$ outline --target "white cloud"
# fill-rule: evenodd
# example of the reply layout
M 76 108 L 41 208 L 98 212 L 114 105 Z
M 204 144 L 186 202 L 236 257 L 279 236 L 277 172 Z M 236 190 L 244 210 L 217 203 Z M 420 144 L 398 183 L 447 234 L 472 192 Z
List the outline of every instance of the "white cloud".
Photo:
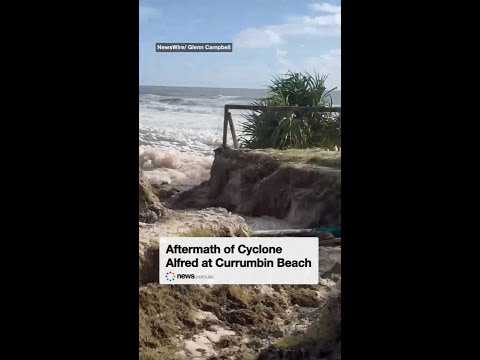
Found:
M 288 40 L 305 37 L 335 36 L 340 34 L 341 24 L 341 12 L 336 10 L 335 6 L 331 9 L 325 6 L 326 9 L 332 10 L 325 14 L 314 16 L 295 16 L 288 18 L 284 24 L 276 25 L 269 25 L 257 28 L 249 28 L 242 31 L 235 36 L 234 40 L 234 44 L 240 48 L 267 48 L 287 42 Z M 323 4 L 315 4 L 320 6 Z
M 299 20 L 305 25 L 309 26 L 324 27 L 331 27 L 335 29 L 335 28 L 340 27 L 341 23 L 341 14 L 339 13 L 337 14 L 327 15 L 314 17 L 310 17 L 306 16 L 298 19 Z
M 153 21 L 158 20 L 162 15 L 162 10 L 147 6 L 140 6 L 139 11 L 139 20 L 140 24 L 146 24 Z
M 293 64 L 287 59 L 288 52 L 285 50 L 276 49 L 277 61 L 279 66 L 280 72 L 285 72 L 289 70 L 289 69 L 293 67 Z
M 234 40 L 234 45 L 239 47 L 252 48 L 266 48 L 276 45 L 281 44 L 283 41 L 279 34 L 267 28 L 249 28 L 238 33 Z
M 314 11 L 329 13 L 336 14 L 336 13 L 340 14 L 341 12 L 341 6 L 333 5 L 329 3 L 315 3 L 309 5 L 309 8 Z
M 308 57 L 305 62 L 305 66 L 307 71 L 312 73 L 316 72 L 322 74 L 328 74 L 329 76 L 326 83 L 329 87 L 335 87 L 340 88 L 341 80 L 341 49 L 334 49 L 320 56 L 316 57 Z

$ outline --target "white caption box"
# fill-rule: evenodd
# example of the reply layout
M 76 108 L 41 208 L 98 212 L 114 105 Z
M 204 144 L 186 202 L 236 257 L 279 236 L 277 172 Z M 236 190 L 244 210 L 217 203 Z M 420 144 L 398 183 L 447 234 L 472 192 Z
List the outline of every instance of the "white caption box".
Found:
M 228 237 L 223 238 L 177 237 L 166 238 L 162 237 L 160 241 L 160 274 L 160 284 L 272 284 L 318 284 L 319 248 L 318 238 L 314 237 L 242 237 L 238 238 Z

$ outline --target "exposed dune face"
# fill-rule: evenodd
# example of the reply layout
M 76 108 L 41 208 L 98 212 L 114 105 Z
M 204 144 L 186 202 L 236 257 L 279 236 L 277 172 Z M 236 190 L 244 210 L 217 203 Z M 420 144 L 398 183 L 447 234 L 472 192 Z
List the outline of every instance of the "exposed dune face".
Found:
M 286 164 L 262 152 L 254 151 L 228 150 L 217 150 L 216 155 L 211 171 L 211 178 L 196 188 L 180 193 L 171 199 L 170 206 L 177 209 L 215 207 L 222 207 L 236 213 L 248 216 L 270 216 L 280 219 L 284 219 L 294 227 L 335 226 L 341 224 L 341 170 L 317 166 L 306 166 Z

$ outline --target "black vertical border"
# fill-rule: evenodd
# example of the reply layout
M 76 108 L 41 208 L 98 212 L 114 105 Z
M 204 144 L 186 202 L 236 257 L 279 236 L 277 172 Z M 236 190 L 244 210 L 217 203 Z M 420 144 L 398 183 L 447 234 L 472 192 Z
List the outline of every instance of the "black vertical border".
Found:
M 437 82 L 442 76 L 433 68 L 442 55 L 435 54 L 433 44 L 437 40 L 442 41 L 435 28 L 428 24 L 429 20 L 442 19 L 434 14 L 437 7 L 421 3 L 349 2 L 343 1 L 342 7 L 342 231 L 342 357 L 347 360 L 362 357 L 373 359 L 411 358 L 423 353 L 429 356 L 442 345 L 425 347 L 420 353 L 414 344 L 425 345 L 427 311 L 436 300 L 425 301 L 427 295 L 425 291 L 435 279 L 425 271 L 433 257 L 429 255 L 439 244 L 430 244 L 441 240 L 441 236 L 434 236 L 440 226 L 431 222 L 436 211 L 429 208 L 438 201 L 429 196 L 439 177 L 436 169 L 431 167 L 443 145 L 430 145 L 440 120 L 445 114 L 439 115 L 439 94 L 432 102 L 429 95 L 445 88 Z

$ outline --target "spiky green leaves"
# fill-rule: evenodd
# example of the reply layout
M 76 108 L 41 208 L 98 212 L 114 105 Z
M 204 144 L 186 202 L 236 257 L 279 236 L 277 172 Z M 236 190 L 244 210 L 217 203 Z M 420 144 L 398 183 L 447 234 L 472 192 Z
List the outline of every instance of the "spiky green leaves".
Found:
M 275 111 L 254 111 L 244 116 L 245 120 L 242 124 L 242 133 L 240 140 L 242 146 L 250 148 L 277 148 L 282 149 L 291 148 L 321 147 L 332 150 L 336 146 L 340 147 L 341 122 L 339 114 L 323 113 L 305 110 L 300 110 L 295 112 Z M 289 71 L 286 75 L 274 77 L 270 86 L 267 98 L 262 100 L 254 101 L 251 105 L 282 106 L 294 106 L 327 107 L 332 106 L 331 92 L 337 88 L 326 91 L 325 82 L 327 75 L 294 73 Z

